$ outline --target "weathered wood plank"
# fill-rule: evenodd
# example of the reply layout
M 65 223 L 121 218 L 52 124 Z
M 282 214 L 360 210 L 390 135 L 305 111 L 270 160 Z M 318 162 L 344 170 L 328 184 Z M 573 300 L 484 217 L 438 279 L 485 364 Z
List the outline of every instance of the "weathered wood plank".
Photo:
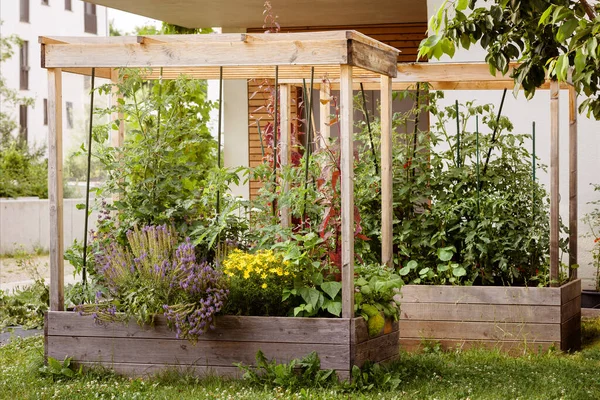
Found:
M 550 118 L 551 122 L 550 131 L 550 275 L 551 285 L 555 286 L 559 276 L 560 259 L 559 258 L 560 213 L 559 206 L 560 197 L 559 186 L 559 176 L 560 172 L 559 161 L 559 89 L 558 82 L 553 81 L 550 85 Z
M 561 324 L 561 350 L 566 351 L 579 350 L 581 343 L 581 313 L 579 312 L 565 322 Z
M 563 305 L 576 297 L 581 295 L 581 279 L 577 279 L 564 285 L 560 287 L 561 293 L 561 301 Z
M 134 67 L 149 68 L 165 66 L 177 67 L 230 65 L 234 66 L 275 65 L 339 65 L 348 63 L 347 40 L 283 41 L 260 41 L 246 42 L 179 42 L 160 44 L 91 44 L 45 44 L 44 68 L 75 67 Z
M 582 309 L 581 308 L 581 296 L 579 296 L 564 304 L 561 308 L 561 322 L 565 322 L 570 319 L 574 316 L 581 313 Z
M 48 186 L 50 238 L 49 248 L 50 280 L 50 310 L 61 312 L 64 308 L 64 264 L 63 255 L 64 251 L 63 222 L 63 148 L 62 135 L 63 131 L 62 108 L 62 71 L 58 69 L 48 69 L 48 76 Z
M 399 352 L 399 332 L 395 332 L 377 337 L 355 345 L 354 365 L 362 366 L 365 361 L 369 361 L 378 362 L 397 356 Z
M 349 331 L 350 320 L 341 318 L 301 318 L 267 317 L 225 316 L 218 316 L 216 322 L 216 329 L 199 338 L 199 341 L 242 341 L 265 342 L 298 343 L 333 344 L 349 343 L 350 337 Z M 48 336 L 77 336 L 156 339 L 175 339 L 175 334 L 167 327 L 165 316 L 157 316 L 154 327 L 147 326 L 141 327 L 132 321 L 127 324 L 113 323 L 102 325 L 96 324 L 91 316 L 80 316 L 74 312 L 48 312 Z
M 403 303 L 401 307 L 401 320 L 439 321 L 485 322 L 502 321 L 503 322 L 526 323 L 560 323 L 561 319 L 561 306 L 507 305 L 497 304 L 466 304 L 444 303 Z
M 392 137 L 393 128 L 392 123 L 392 81 L 390 77 L 381 76 L 381 116 L 380 120 L 381 128 L 381 222 L 382 264 L 392 267 L 393 263 L 393 221 L 394 217 L 393 196 L 393 179 L 392 162 L 393 158 L 392 149 L 393 148 Z
M 394 77 L 398 74 L 397 67 L 397 50 L 393 49 L 394 51 L 380 49 L 351 39 L 348 54 L 348 64 L 390 77 Z
M 444 339 L 438 341 L 444 350 L 460 349 L 464 350 L 473 349 L 497 349 L 512 355 L 520 355 L 527 352 L 542 352 L 546 351 L 552 347 L 556 348 L 560 348 L 560 342 L 556 341 L 552 342 L 538 341 L 498 341 L 476 340 L 452 340 Z M 400 338 L 400 350 L 408 352 L 420 352 L 423 348 L 423 340 L 419 339 L 410 339 Z
M 170 364 L 159 364 L 119 363 L 104 362 L 100 364 L 96 362 L 77 361 L 73 363 L 77 366 L 82 366 L 86 369 L 93 369 L 100 365 L 104 368 L 108 368 L 118 374 L 130 377 L 152 377 L 165 371 L 175 371 L 181 374 L 188 374 L 200 377 L 211 377 L 213 376 L 226 377 L 238 379 L 242 377 L 243 373 L 238 367 L 232 366 L 227 367 L 221 366 L 204 366 L 192 365 Z
M 442 339 L 469 340 L 479 340 L 502 341 L 516 340 L 529 341 L 555 341 L 559 342 L 561 338 L 560 324 L 540 324 L 518 323 L 496 322 L 466 322 L 444 321 L 422 321 L 400 320 L 400 334 L 401 338 L 429 338 L 437 340 Z
M 340 69 L 340 119 L 341 187 L 341 216 L 342 226 L 341 230 L 342 286 L 342 317 L 351 319 L 354 315 L 354 235 L 355 231 L 354 220 L 354 172 L 353 131 L 354 127 L 353 114 L 352 66 L 342 65 Z
M 509 305 L 513 304 L 534 305 L 561 305 L 561 293 L 559 288 L 518 287 L 466 286 L 414 285 L 406 285 L 402 287 L 400 300 L 402 304 L 409 303 L 425 303 L 488 304 L 504 304 Z
M 574 86 L 570 86 L 569 89 L 569 266 L 571 267 L 578 264 L 578 154 L 578 147 L 577 102 L 577 94 Z M 569 268 L 569 279 L 577 279 L 578 268 Z
M 164 364 L 200 365 L 207 366 L 230 366 L 234 363 L 241 362 L 247 364 L 254 363 L 256 354 L 260 349 L 268 359 L 275 359 L 279 362 L 288 362 L 292 359 L 303 357 L 313 351 L 319 353 L 322 369 L 348 369 L 350 364 L 349 344 L 314 344 L 263 342 L 203 341 L 193 344 L 186 340 L 170 339 L 153 339 L 55 336 L 48 336 L 48 356 L 61 359 L 68 355 L 75 361 L 115 363 Z

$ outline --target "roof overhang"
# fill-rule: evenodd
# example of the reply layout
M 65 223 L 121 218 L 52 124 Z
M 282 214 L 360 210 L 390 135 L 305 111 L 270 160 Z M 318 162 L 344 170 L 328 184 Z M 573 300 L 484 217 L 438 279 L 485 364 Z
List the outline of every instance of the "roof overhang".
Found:
M 296 27 L 301 26 L 329 26 L 338 25 L 353 26 L 369 24 L 379 24 L 421 22 L 427 21 L 427 2 L 423 0 L 299 0 L 289 1 L 274 2 L 273 12 L 282 26 Z M 87 0 L 89 2 L 141 15 L 181 26 L 192 28 L 216 27 L 231 28 L 241 28 L 262 27 L 263 23 L 264 0 L 126 0 Z

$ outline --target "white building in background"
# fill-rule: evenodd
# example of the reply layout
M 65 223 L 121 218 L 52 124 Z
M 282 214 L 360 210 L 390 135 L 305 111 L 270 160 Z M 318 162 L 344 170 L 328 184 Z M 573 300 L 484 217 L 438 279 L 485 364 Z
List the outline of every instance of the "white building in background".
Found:
M 0 28 L 1 37 L 16 34 L 23 42 L 21 48 L 14 48 L 13 57 L 0 65 L 1 73 L 9 87 L 20 91 L 22 95 L 33 98 L 35 102 L 33 107 L 20 106 L 12 111 L 21 128 L 20 133 L 30 145 L 47 145 L 47 136 L 48 132 L 46 106 L 48 90 L 47 71 L 41 68 L 39 36 L 108 36 L 107 8 L 77 0 L 0 0 L 0 20 L 4 21 Z M 64 145 L 65 151 L 79 144 L 85 136 L 87 129 L 85 122 L 88 117 L 90 79 L 71 74 L 63 74 L 63 113 Z M 1 102 L 0 107 L 6 107 Z

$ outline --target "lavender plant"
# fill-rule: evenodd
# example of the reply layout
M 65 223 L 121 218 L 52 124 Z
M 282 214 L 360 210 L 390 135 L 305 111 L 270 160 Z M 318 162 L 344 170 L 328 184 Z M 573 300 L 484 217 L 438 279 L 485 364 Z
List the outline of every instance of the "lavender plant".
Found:
M 124 321 L 135 318 L 139 325 L 153 324 L 155 316 L 162 313 L 166 316 L 169 327 L 175 331 L 178 338 L 196 339 L 208 330 L 215 328 L 215 314 L 221 311 L 228 294 L 221 272 L 213 269 L 208 263 L 197 263 L 193 245 L 188 239 L 177 247 L 177 235 L 173 227 L 163 226 L 147 226 L 141 229 L 135 228 L 126 233 L 128 247 L 113 242 L 101 245 L 101 250 L 96 258 L 99 279 L 107 288 L 107 293 L 98 292 L 94 304 L 81 305 L 76 308 L 83 314 L 92 314 L 97 322 L 110 321 Z

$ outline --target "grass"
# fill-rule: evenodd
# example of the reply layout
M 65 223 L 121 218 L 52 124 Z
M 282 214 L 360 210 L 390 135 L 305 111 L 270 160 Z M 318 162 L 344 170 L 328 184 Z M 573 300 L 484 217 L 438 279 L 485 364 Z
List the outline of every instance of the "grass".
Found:
M 416 354 L 402 353 L 399 360 L 387 368 L 401 382 L 399 388 L 392 392 L 374 390 L 370 392 L 355 392 L 342 387 L 323 389 L 306 388 L 294 393 L 281 388 L 268 388 L 252 386 L 242 381 L 213 378 L 198 379 L 181 373 L 169 372 L 157 377 L 144 379 L 127 379 L 102 370 L 91 370 L 76 378 L 56 381 L 40 373 L 39 369 L 43 364 L 43 342 L 41 337 L 15 339 L 0 349 L 0 399 L 259 399 L 470 399 L 600 399 L 600 376 L 597 371 L 600 367 L 600 319 L 584 322 L 583 335 L 587 347 L 581 352 L 569 355 L 556 352 L 510 357 L 495 351 L 478 350 Z

